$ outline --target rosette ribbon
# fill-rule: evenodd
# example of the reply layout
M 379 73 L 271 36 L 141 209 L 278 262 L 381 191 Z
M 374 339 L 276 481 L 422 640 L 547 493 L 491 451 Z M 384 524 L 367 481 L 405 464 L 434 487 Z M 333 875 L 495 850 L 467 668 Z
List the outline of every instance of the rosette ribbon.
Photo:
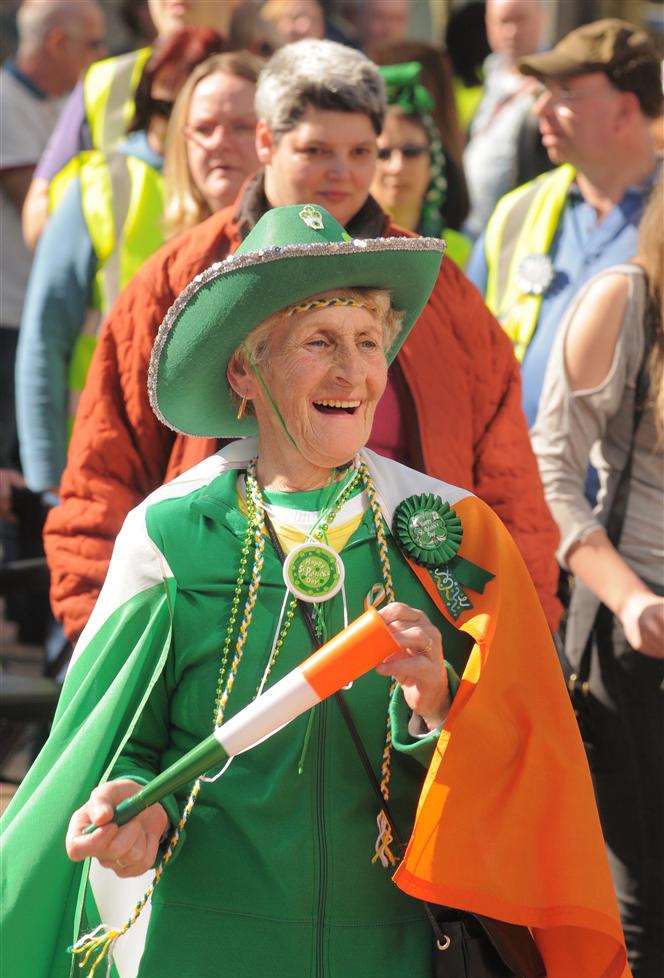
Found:
M 406 556 L 415 562 L 427 568 L 452 618 L 456 621 L 463 611 L 472 609 L 473 605 L 464 588 L 482 594 L 487 583 L 493 578 L 493 574 L 458 554 L 463 535 L 462 522 L 453 508 L 439 497 L 430 493 L 409 497 L 401 502 L 395 511 L 393 524 L 395 535 Z

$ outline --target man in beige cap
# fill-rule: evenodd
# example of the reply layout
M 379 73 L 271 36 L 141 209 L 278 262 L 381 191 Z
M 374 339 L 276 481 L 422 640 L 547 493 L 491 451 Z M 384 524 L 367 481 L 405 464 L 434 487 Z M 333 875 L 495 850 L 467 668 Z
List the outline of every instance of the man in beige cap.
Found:
M 468 273 L 514 343 L 516 355 L 522 361 L 523 401 L 529 424 L 534 423 L 549 354 L 565 309 L 583 284 L 602 269 L 632 258 L 635 252 L 638 223 L 658 170 L 650 123 L 662 113 L 660 57 L 647 33 L 619 19 L 606 19 L 578 28 L 560 41 L 552 51 L 521 58 L 518 70 L 539 80 L 543 88 L 534 106 L 544 145 L 557 168 L 501 198 L 472 254 Z

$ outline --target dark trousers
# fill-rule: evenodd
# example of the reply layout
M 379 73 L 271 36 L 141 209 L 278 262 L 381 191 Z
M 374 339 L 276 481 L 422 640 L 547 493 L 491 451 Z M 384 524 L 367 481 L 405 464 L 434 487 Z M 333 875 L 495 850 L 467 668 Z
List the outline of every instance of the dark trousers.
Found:
M 18 339 L 18 330 L 0 325 L 0 468 L 19 469 L 18 446 L 15 405 L 15 393 L 14 372 Z
M 43 555 L 42 530 L 46 510 L 39 496 L 24 488 L 14 490 L 12 498 L 12 519 L 0 519 L 0 564 Z M 18 337 L 18 330 L 0 325 L 0 467 L 20 471 L 15 404 L 14 372 Z M 46 587 L 31 592 L 13 591 L 5 595 L 5 617 L 18 625 L 18 641 L 32 644 L 42 644 L 52 621 Z
M 634 978 L 660 978 L 664 973 L 664 663 L 635 652 L 626 641 L 621 625 L 608 609 L 601 607 L 591 645 L 591 664 L 588 696 L 580 697 L 579 722 L 586 747 L 628 950 L 628 959 Z

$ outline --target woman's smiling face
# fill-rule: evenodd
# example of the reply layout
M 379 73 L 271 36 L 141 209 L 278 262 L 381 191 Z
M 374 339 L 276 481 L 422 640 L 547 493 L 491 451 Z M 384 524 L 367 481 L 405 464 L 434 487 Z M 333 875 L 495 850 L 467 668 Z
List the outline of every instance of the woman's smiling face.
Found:
M 248 368 L 239 389 L 235 382 L 232 387 L 251 397 L 258 424 L 261 456 L 291 454 L 294 450 L 292 439 L 301 455 L 314 467 L 331 469 L 346 464 L 368 441 L 377 404 L 384 391 L 387 380 L 387 364 L 384 345 L 384 330 L 377 314 L 365 307 L 332 306 L 281 317 L 268 333 L 268 355 L 258 369 L 283 419 L 283 426 L 255 371 Z M 232 367 L 228 375 L 233 379 Z
M 308 202 L 324 206 L 340 223 L 346 225 L 357 213 L 367 200 L 376 162 L 376 135 L 369 117 L 363 113 L 316 109 L 309 106 L 296 126 L 276 139 L 263 119 L 259 121 L 257 129 L 258 156 L 265 167 L 265 186 L 267 198 L 273 207 Z

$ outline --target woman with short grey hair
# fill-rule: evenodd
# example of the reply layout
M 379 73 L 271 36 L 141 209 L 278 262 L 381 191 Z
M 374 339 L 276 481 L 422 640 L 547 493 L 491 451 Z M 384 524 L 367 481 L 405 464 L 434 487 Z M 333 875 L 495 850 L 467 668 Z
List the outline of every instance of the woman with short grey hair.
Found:
M 279 135 L 289 131 L 299 122 L 309 105 L 316 109 L 362 113 L 368 116 L 377 136 L 381 132 L 386 108 L 385 86 L 377 67 L 362 53 L 341 44 L 324 40 L 306 39 L 285 46 L 272 57 L 260 75 L 255 102 L 257 116 L 265 120 L 274 134 Z

